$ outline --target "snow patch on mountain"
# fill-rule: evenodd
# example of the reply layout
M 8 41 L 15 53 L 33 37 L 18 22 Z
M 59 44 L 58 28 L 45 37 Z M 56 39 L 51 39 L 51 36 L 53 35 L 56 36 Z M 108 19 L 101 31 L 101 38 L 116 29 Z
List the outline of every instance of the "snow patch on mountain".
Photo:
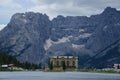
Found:
M 107 24 L 105 27 L 104 25 L 103 31 L 104 31 L 108 28 Z
M 46 40 L 44 45 L 44 49 L 47 50 L 52 46 L 53 41 L 49 38 L 49 39 Z
M 68 36 L 68 38 L 73 38 L 72 34 L 71 36 Z
M 64 37 L 60 39 L 57 40 L 59 41 L 54 41 L 50 39 L 50 38 L 45 41 L 44 48 L 46 50 L 48 50 L 52 45 L 57 44 L 68 42 L 70 42 L 69 38 L 68 37 Z
M 93 34 L 89 33 L 84 33 L 80 35 L 79 34 L 79 38 L 86 38 L 91 36 Z
M 82 29 L 79 29 L 79 32 L 84 32 L 86 30 Z
M 81 49 L 79 48 L 84 48 L 86 46 L 83 44 L 79 45 L 75 44 L 72 44 L 73 49 L 74 48 Z

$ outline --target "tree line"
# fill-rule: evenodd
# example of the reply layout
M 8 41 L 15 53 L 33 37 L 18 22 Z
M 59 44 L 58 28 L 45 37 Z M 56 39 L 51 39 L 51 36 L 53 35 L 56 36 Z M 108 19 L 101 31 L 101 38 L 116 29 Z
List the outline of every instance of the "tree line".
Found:
M 20 62 L 15 58 L 11 56 L 4 53 L 5 54 L 1 53 L 0 54 L 0 66 L 6 64 L 13 64 L 18 67 L 22 67 L 24 69 L 41 69 L 41 64 L 35 64 L 27 62 L 23 62 L 23 63 Z

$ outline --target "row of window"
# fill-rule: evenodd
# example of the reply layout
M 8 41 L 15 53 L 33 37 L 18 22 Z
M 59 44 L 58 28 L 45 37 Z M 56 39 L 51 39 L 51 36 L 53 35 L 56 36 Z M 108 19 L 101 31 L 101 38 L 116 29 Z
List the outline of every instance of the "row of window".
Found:
M 75 66 L 75 61 L 63 61 L 59 62 L 61 61 L 56 61 L 54 65 L 56 66 L 60 66 L 65 64 L 66 66 Z M 72 65 L 71 64 L 72 62 Z

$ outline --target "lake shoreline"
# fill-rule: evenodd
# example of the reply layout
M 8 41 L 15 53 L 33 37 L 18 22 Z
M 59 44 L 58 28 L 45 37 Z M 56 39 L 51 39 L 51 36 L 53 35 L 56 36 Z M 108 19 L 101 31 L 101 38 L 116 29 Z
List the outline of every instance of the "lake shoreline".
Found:
M 33 70 L 21 70 L 23 71 L 17 70 L 10 70 L 6 71 L 0 71 L 1 72 L 46 72 L 44 73 L 49 72 L 47 73 L 52 72 L 54 73 L 59 72 L 59 73 L 66 72 L 72 72 L 75 73 L 73 72 L 79 73 L 80 71 L 80 73 L 82 72 L 85 73 L 83 72 L 88 73 L 100 73 L 113 74 L 120 74 L 120 72 L 116 72 L 110 71 L 112 72 L 108 71 L 99 71 L 91 70 L 87 71 L 83 70 L 73 71 L 45 71 L 41 70 L 37 71 Z

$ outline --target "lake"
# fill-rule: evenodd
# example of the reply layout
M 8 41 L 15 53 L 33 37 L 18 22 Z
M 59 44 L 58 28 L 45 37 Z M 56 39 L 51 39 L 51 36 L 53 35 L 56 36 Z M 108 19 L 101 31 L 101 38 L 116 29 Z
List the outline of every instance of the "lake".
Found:
M 120 80 L 120 74 L 112 74 L 100 73 L 96 73 L 82 72 L 43 72 L 35 71 L 31 72 L 27 71 L 29 72 L 0 72 L 0 80 Z

